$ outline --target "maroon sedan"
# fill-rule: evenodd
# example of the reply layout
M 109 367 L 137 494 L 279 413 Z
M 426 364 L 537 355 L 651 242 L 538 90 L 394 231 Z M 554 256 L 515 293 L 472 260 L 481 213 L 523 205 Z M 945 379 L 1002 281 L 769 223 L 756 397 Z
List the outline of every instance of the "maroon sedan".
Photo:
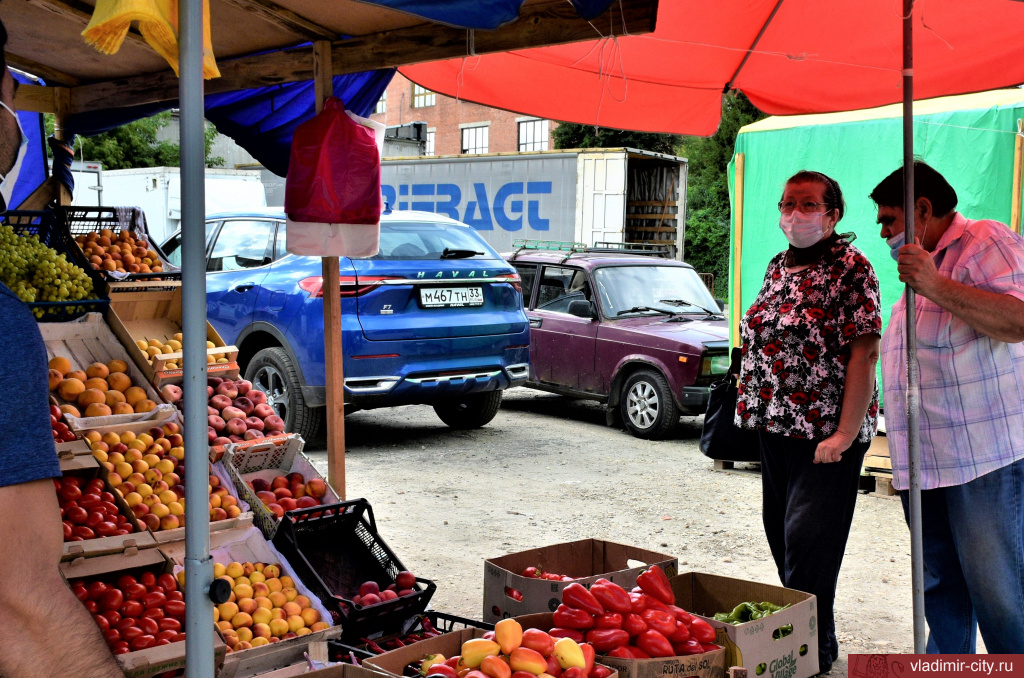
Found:
M 607 403 L 610 424 L 619 418 L 636 437 L 655 439 L 668 437 L 682 415 L 700 415 L 706 411 L 710 383 L 728 371 L 728 328 L 719 306 L 691 265 L 650 254 L 631 254 L 617 248 L 578 248 L 571 246 L 564 250 L 523 248 L 504 257 L 516 267 L 522 279 L 524 304 L 531 328 L 530 357 L 531 369 L 528 387 Z

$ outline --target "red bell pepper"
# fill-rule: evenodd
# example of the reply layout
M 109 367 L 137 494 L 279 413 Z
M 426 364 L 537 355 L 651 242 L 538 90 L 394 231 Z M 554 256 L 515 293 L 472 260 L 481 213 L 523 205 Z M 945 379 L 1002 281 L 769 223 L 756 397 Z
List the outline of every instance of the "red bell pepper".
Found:
M 647 609 L 654 609 L 674 615 L 670 607 L 654 597 L 647 594 Z
M 623 614 L 627 614 L 631 612 L 631 601 L 628 593 L 619 585 L 605 579 L 599 579 L 590 588 L 591 593 L 606 610 Z
M 601 629 L 621 629 L 623 624 L 623 616 L 618 613 L 606 613 L 595 618 L 595 627 Z
M 637 577 L 637 583 L 644 593 L 658 600 L 667 605 L 673 605 L 675 602 L 675 597 L 668 579 L 664 571 L 656 565 L 653 565 Z
M 586 678 L 586 674 L 584 673 L 583 669 L 576 667 L 572 667 L 565 670 L 562 675 L 563 678 Z
M 643 620 L 641 616 L 637 614 L 628 614 L 624 620 L 622 628 L 632 637 L 634 637 L 647 630 L 648 626 Z
M 669 640 L 673 645 L 687 641 L 691 638 L 691 633 L 685 624 L 678 622 L 676 629 L 671 635 L 667 636 Z
M 702 643 L 701 645 L 704 652 L 717 651 L 723 647 L 713 643 Z
M 667 637 L 671 635 L 676 631 L 677 621 L 674 616 L 670 613 L 655 609 L 646 609 L 640 616 L 650 629 L 652 629 Z
M 585 661 L 584 672 L 589 676 L 596 660 L 596 651 L 593 645 L 585 643 L 579 645 Z
M 642 613 L 646 609 L 647 609 L 650 598 L 642 593 L 634 593 L 629 594 L 631 601 L 631 612 L 638 615 Z
M 699 654 L 704 651 L 700 643 L 695 640 L 691 639 L 690 640 L 675 644 L 673 648 L 676 654 L 681 656 Z
M 688 612 L 677 606 L 672 605 L 669 606 L 670 610 L 675 616 L 677 620 L 688 623 L 691 617 L 691 616 Z
M 575 629 L 589 629 L 594 627 L 594 618 L 592 614 L 581 609 L 574 608 L 562 603 L 555 611 L 553 615 L 553 622 L 557 627 Z
M 586 637 L 587 643 L 591 644 L 597 652 L 605 653 L 617 647 L 629 644 L 629 634 L 620 629 L 594 629 L 587 632 Z
M 716 639 L 716 631 L 705 621 L 698 618 L 693 618 L 690 625 L 689 629 L 692 636 L 695 640 L 701 643 L 713 643 Z
M 579 630 L 567 628 L 556 628 L 551 629 L 548 633 L 552 638 L 560 638 L 567 637 L 572 639 L 578 643 L 584 643 L 584 635 Z
M 634 645 L 626 647 L 633 659 L 650 659 L 651 655 Z
M 615 648 L 607 653 L 607 656 L 616 658 L 627 659 L 632 659 L 634 658 L 627 646 L 621 646 L 616 648 Z
M 565 587 L 562 592 L 562 602 L 570 607 L 583 610 L 593 615 L 601 615 L 605 613 L 605 609 L 598 601 L 590 591 L 580 584 L 576 583 L 572 583 Z
M 636 642 L 638 647 L 652 657 L 666 657 L 675 656 L 675 652 L 671 644 L 663 634 L 653 630 L 648 630 L 638 636 Z
M 595 665 L 588 675 L 588 678 L 608 678 L 612 672 L 609 668 L 602 665 Z

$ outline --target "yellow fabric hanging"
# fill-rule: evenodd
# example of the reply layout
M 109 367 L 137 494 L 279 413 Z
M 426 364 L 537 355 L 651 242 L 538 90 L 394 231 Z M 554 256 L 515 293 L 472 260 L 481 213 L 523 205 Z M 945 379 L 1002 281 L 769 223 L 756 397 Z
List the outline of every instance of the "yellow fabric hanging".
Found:
M 118 51 L 126 36 L 132 21 L 137 21 L 140 33 L 149 45 L 168 61 L 175 73 L 178 74 L 179 47 L 178 42 L 178 0 L 97 0 L 91 20 L 82 34 L 87 42 L 105 54 L 113 54 Z M 211 40 L 209 0 L 203 0 L 203 68 L 205 80 L 220 76 L 213 53 Z

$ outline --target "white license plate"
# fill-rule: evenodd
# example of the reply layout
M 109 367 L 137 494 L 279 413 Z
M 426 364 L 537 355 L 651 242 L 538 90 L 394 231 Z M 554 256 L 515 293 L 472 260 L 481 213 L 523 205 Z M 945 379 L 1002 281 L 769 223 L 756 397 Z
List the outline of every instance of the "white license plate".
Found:
M 423 288 L 419 289 L 421 305 L 426 308 L 461 307 L 467 307 L 482 306 L 484 302 L 482 292 L 482 287 L 453 287 Z

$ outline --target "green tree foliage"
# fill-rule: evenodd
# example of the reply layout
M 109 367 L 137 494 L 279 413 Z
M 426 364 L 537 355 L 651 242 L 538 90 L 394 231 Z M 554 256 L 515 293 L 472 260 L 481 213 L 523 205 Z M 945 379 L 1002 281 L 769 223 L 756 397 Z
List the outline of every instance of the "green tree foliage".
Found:
M 611 148 L 626 147 L 668 154 L 673 154 L 680 137 L 669 134 L 661 134 L 601 128 L 596 128 L 592 125 L 586 125 L 574 123 L 561 123 L 552 133 L 556 149 L 581 148 Z
M 172 123 L 171 112 L 164 112 L 148 118 L 144 118 L 91 137 L 76 137 L 76 156 L 90 161 L 102 163 L 105 170 L 154 167 L 180 167 L 180 144 L 156 139 L 158 130 Z M 207 123 L 205 130 L 205 160 L 207 168 L 224 164 L 224 158 L 211 156 L 212 146 L 218 132 L 212 124 Z M 53 134 L 53 116 L 46 115 L 47 134 Z
M 687 222 L 686 229 L 685 259 L 699 271 L 711 273 L 715 275 L 715 297 L 728 299 L 729 281 L 729 241 L 731 224 L 728 182 L 728 164 L 733 157 L 735 141 L 740 128 L 765 117 L 743 94 L 736 92 L 723 97 L 722 118 L 718 130 L 710 137 L 683 137 L 675 153 L 688 158 Z

